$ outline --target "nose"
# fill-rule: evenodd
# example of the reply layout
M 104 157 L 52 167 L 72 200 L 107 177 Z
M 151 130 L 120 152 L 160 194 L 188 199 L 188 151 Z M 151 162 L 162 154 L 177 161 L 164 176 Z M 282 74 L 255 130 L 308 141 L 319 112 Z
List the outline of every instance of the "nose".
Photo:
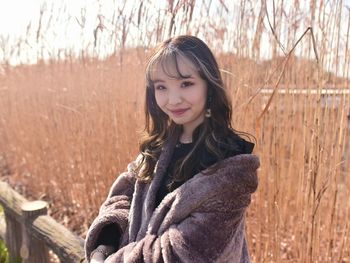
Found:
M 174 105 L 178 104 L 182 102 L 182 97 L 180 93 L 175 91 L 176 92 L 172 91 L 174 92 L 169 92 L 168 97 L 168 104 L 173 105 Z

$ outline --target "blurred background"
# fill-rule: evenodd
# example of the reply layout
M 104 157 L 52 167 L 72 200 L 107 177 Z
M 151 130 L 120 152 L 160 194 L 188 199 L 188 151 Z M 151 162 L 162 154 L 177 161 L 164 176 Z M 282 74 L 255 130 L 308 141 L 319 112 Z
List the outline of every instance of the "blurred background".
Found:
M 113 181 L 137 155 L 139 138 L 144 126 L 143 115 L 145 83 L 144 72 L 147 58 L 156 44 L 172 36 L 190 34 L 200 37 L 212 48 L 218 60 L 225 83 L 233 103 L 233 126 L 238 130 L 252 133 L 256 139 L 255 153 L 262 159 L 259 174 L 259 187 L 247 212 L 247 236 L 253 262 L 350 262 L 350 177 L 349 158 L 350 124 L 350 0 L 297 0 L 293 1 L 273 0 L 242 0 L 232 1 L 218 0 L 110 1 L 84 0 L 78 1 L 0 0 L 0 179 L 7 182 L 28 198 L 47 200 L 50 205 L 49 214 L 83 238 Z

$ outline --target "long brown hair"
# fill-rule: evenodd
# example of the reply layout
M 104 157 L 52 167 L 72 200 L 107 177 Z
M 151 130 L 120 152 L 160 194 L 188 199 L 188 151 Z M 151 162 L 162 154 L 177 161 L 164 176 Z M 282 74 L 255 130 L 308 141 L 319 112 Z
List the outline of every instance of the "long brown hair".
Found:
M 147 182 L 152 180 L 154 168 L 159 157 L 164 143 L 170 140 L 177 140 L 182 132 L 182 126 L 174 123 L 169 118 L 156 104 L 154 85 L 152 78 L 152 73 L 157 65 L 161 65 L 164 72 L 171 77 L 179 78 L 183 78 L 178 66 L 178 60 L 181 56 L 187 58 L 197 70 L 201 78 L 207 82 L 207 108 L 211 108 L 211 117 L 206 119 L 194 130 L 193 134 L 194 148 L 182 159 L 181 159 L 176 167 L 173 177 L 174 182 L 179 182 L 187 180 L 191 174 L 201 163 L 201 152 L 205 149 L 219 160 L 225 158 L 222 152 L 218 147 L 218 141 L 232 133 L 231 118 L 232 112 L 231 103 L 227 95 L 216 59 L 211 51 L 205 43 L 197 37 L 187 35 L 183 35 L 166 40 L 158 46 L 148 62 L 146 69 L 146 82 L 147 86 L 146 91 L 145 116 L 146 121 L 145 126 L 145 136 L 141 142 L 140 147 L 140 152 L 143 157 L 139 166 L 139 179 Z M 177 76 L 171 76 L 167 67 L 171 64 L 176 66 Z

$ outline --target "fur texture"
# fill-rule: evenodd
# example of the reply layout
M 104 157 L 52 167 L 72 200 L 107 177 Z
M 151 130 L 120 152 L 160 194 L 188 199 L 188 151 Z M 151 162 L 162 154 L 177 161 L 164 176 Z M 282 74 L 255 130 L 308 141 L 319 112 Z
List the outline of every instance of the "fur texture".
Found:
M 249 154 L 243 154 L 228 158 L 222 161 L 221 167 L 215 174 L 207 175 L 199 173 L 165 197 L 159 206 L 155 209 L 155 198 L 163 175 L 170 160 L 174 146 L 169 144 L 164 147 L 156 167 L 155 176 L 150 184 L 137 181 L 134 167 L 139 159 L 128 165 L 128 171 L 120 175 L 112 186 L 106 201 L 102 205 L 98 216 L 93 222 L 87 235 L 85 246 L 86 257 L 90 261 L 90 254 L 96 247 L 97 238 L 102 228 L 111 223 L 117 224 L 120 230 L 120 245 L 116 247 L 117 251 L 108 257 L 105 262 L 114 263 L 125 262 L 129 263 L 144 262 L 149 263 L 172 262 L 216 262 L 245 263 L 250 261 L 244 230 L 245 216 L 245 211 L 250 202 L 250 195 L 256 190 L 258 183 L 256 171 L 259 166 L 259 160 L 257 156 Z

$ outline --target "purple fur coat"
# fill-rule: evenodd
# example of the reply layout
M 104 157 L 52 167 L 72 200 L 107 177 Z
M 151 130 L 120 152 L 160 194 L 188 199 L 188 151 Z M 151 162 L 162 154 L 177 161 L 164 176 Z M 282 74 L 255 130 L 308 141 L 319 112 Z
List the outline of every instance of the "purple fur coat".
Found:
M 111 254 L 105 261 L 111 263 L 124 263 L 197 262 L 216 262 L 245 263 L 250 261 L 244 230 L 245 218 L 245 211 L 250 202 L 252 193 L 256 190 L 258 182 L 256 171 L 259 166 L 259 160 L 257 156 L 249 154 L 236 155 L 222 161 L 222 166 L 214 174 L 206 175 L 199 173 L 171 193 L 167 194 L 159 206 L 155 207 L 156 194 L 165 171 L 172 155 L 174 144 L 165 146 L 158 161 L 152 182 L 147 184 L 136 179 L 134 170 L 138 159 L 128 165 L 128 171 L 120 175 L 113 184 L 106 200 L 100 208 L 99 214 L 90 227 L 86 237 L 85 250 L 88 262 L 92 251 L 96 248 L 98 235 L 103 227 L 112 223 L 118 224 L 121 231 L 120 241 L 115 253 Z

